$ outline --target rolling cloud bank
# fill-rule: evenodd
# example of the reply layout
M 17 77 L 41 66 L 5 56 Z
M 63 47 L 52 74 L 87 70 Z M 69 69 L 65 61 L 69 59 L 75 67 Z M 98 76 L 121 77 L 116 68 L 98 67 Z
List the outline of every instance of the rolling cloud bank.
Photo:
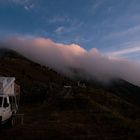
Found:
M 49 39 L 41 38 L 32 38 L 17 37 L 13 38 L 7 39 L 4 42 L 6 46 L 10 46 L 8 48 L 12 49 L 18 52 L 28 58 L 41 64 L 49 67 L 57 71 L 70 76 L 75 76 L 75 74 L 79 74 L 79 76 L 83 76 L 83 78 L 90 79 L 96 79 L 100 81 L 107 82 L 115 78 L 120 78 L 128 81 L 132 83 L 140 86 L 140 65 L 136 63 L 132 62 L 128 60 L 122 59 L 106 56 L 102 54 L 95 48 L 94 48 L 89 51 L 86 50 L 78 45 L 74 44 L 67 45 L 65 44 L 56 43 L 53 41 Z

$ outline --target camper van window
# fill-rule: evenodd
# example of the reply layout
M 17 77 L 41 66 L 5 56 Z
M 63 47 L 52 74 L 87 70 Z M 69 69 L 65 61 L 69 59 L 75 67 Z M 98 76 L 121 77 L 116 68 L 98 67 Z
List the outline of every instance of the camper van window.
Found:
M 0 107 L 2 107 L 2 105 L 3 97 L 0 97 Z
M 4 105 L 2 106 L 6 107 L 10 106 L 9 105 L 7 101 L 7 98 L 4 98 Z

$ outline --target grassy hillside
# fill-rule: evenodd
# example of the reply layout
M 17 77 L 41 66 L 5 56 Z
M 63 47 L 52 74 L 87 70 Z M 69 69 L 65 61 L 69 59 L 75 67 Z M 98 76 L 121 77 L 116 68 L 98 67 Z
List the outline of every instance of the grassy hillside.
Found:
M 136 99 L 135 95 L 139 95 L 138 92 L 140 91 L 138 87 L 133 86 L 128 83 L 119 84 L 113 83 L 113 86 L 110 88 L 104 88 L 98 85 L 86 83 L 86 87 L 84 88 L 77 86 L 77 82 L 69 79 L 45 67 L 28 60 L 25 58 L 14 52 L 8 51 L 7 50 L 1 55 L 0 62 L 0 75 L 7 76 L 15 76 L 17 81 L 16 82 L 21 85 L 21 91 L 22 97 L 19 111 L 25 114 L 24 121 L 24 125 L 18 125 L 14 128 L 10 128 L 7 126 L 2 126 L 0 132 L 0 139 L 10 139 L 14 140 L 23 139 L 33 139 L 62 140 L 122 140 L 126 139 L 129 140 L 140 139 L 140 109 Z M 130 88 L 134 90 L 136 94 L 129 96 L 126 91 Z M 72 87 L 67 89 L 63 85 L 69 85 Z M 119 90 L 119 86 L 123 88 L 123 90 Z

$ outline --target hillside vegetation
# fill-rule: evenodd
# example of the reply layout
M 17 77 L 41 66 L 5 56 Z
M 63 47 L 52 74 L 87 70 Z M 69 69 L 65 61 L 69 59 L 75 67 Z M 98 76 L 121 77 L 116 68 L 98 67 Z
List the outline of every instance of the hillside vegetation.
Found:
M 19 112 L 23 113 L 25 114 L 24 121 L 23 125 L 18 125 L 13 128 L 9 128 L 8 126 L 1 126 L 0 131 L 0 139 L 5 140 L 5 139 L 12 140 L 22 140 L 26 139 L 33 140 L 45 139 L 50 140 L 118 140 L 136 140 L 140 139 L 140 105 L 139 107 L 140 88 L 122 80 L 118 80 L 112 83 L 112 85 L 108 87 L 98 86 L 94 83 L 85 82 L 86 86 L 84 87 L 78 85 L 76 80 L 73 80 L 61 75 L 54 71 L 50 69 L 35 63 L 14 52 L 10 50 L 0 49 L 0 76 L 12 76 L 16 77 L 16 81 L 21 87 L 21 100 Z M 71 87 L 65 89 L 64 85 L 71 86 Z

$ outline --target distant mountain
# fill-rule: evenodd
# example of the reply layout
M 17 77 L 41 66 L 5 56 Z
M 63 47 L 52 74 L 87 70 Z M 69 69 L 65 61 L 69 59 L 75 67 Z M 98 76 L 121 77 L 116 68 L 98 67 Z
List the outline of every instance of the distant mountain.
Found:
M 25 115 L 24 125 L 21 126 L 19 125 L 14 128 L 5 128 L 1 130 L 0 137 L 2 139 L 45 139 L 52 140 L 50 139 L 65 140 L 91 140 L 95 139 L 100 140 L 125 140 L 123 139 L 131 140 L 140 139 L 140 108 L 139 104 L 140 96 L 140 88 L 121 79 L 117 79 L 112 81 L 110 85 L 107 86 L 95 81 L 88 81 L 80 80 L 83 82 L 78 83 L 79 78 L 71 79 L 63 75 L 59 74 L 53 70 L 31 61 L 19 54 L 14 51 L 9 50 L 5 49 L 0 49 L 0 76 L 12 76 L 16 77 L 16 81 L 21 87 L 21 93 L 20 112 L 24 113 Z
M 129 102 L 134 103 L 132 104 L 136 104 L 140 106 L 140 87 L 137 86 L 130 83 L 126 81 L 121 79 L 117 79 L 117 80 L 112 81 L 109 87 L 109 90 L 117 95 L 122 98 L 128 101 Z

